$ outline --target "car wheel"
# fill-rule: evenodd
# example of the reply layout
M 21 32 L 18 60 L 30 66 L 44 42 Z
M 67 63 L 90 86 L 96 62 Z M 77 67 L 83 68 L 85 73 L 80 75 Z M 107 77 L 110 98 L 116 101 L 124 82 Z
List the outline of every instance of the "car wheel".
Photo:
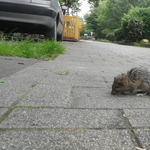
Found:
M 57 41 L 57 25 L 55 21 L 54 27 L 50 30 L 48 30 L 45 34 L 46 38 L 50 40 L 54 40 Z
M 57 40 L 59 41 L 63 41 L 63 32 L 62 34 L 57 36 Z

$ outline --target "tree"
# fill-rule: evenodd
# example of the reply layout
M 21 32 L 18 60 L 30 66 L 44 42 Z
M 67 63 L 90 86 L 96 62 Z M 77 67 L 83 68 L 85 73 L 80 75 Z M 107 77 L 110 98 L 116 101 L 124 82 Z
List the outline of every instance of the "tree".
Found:
M 94 7 L 98 7 L 99 5 L 100 0 L 88 0 L 88 3 L 92 5 Z
M 86 28 L 92 32 L 94 32 L 94 36 L 95 34 L 97 38 L 98 37 L 100 36 L 99 32 L 100 34 L 100 27 L 98 25 L 97 20 L 98 16 L 97 9 L 94 9 L 90 11 L 90 14 L 87 14 L 84 16 L 86 24 Z
M 129 3 L 134 7 L 141 7 L 146 8 L 150 6 L 150 0 L 129 0 Z
M 114 36 L 114 31 L 119 28 L 121 27 L 121 17 L 122 17 L 124 13 L 126 13 L 130 10 L 131 6 L 131 5 L 128 1 L 128 0 L 108 0 L 101 2 L 98 8 L 98 15 L 99 13 L 97 21 L 98 26 L 100 26 L 101 32 L 101 36 L 102 38 L 109 37 L 110 34 L 111 36 L 111 38 L 113 34 Z
M 85 19 L 87 24 L 87 28 L 99 34 L 102 38 L 109 37 L 109 34 L 112 38 L 112 35 L 116 35 L 113 33 L 117 30 L 117 34 L 118 33 L 120 32 L 120 34 L 122 30 L 118 30 L 117 29 L 121 29 L 121 18 L 123 17 L 124 13 L 127 14 L 133 6 L 134 7 L 141 7 L 145 8 L 150 7 L 150 0 L 88 0 L 88 1 L 91 5 L 95 6 L 90 12 L 89 14 L 85 15 Z M 134 24 L 135 22 L 136 24 L 136 20 L 132 20 L 131 22 L 133 26 Z M 98 8 L 97 5 L 97 4 L 99 4 Z M 138 22 L 139 24 L 140 26 L 140 22 Z
M 80 8 L 79 8 L 81 5 L 81 3 L 79 3 L 79 0 L 59 0 L 60 4 L 63 5 L 67 6 L 68 7 L 67 14 L 65 11 L 64 16 L 65 14 L 69 15 L 69 9 L 71 9 L 71 14 L 74 15 L 76 15 L 74 14 L 80 11 Z
M 84 24 L 84 19 L 82 17 L 78 16 L 79 20 L 79 22 L 82 22 L 82 31 L 80 32 L 80 36 L 84 36 L 84 34 L 92 35 L 91 34 L 91 30 L 87 29 L 86 24 Z
M 137 8 L 132 7 L 132 8 L 126 15 L 125 13 L 121 20 L 122 29 L 125 39 L 131 42 L 134 42 L 142 40 L 144 38 L 146 38 L 150 40 L 150 9 L 148 8 L 139 8 L 135 7 Z

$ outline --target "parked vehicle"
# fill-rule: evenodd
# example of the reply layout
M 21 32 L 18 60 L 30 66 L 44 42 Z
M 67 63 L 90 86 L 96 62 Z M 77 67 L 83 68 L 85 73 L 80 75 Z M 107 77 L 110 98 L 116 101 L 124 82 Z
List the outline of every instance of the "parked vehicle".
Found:
M 4 32 L 5 33 L 10 33 L 17 32 L 35 34 L 41 34 L 45 35 L 46 38 L 57 40 L 63 40 L 63 30 L 64 22 L 62 9 L 58 0 L 0 0 L 0 30 Z

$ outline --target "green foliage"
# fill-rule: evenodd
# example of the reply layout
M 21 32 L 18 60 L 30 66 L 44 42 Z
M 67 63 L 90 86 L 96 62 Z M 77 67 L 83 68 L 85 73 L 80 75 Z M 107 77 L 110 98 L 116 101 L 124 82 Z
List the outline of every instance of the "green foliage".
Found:
M 82 24 L 82 31 L 80 32 L 80 36 L 84 36 L 84 34 L 88 34 L 88 36 L 91 35 L 91 31 L 88 29 L 87 28 L 85 24 Z
M 111 32 L 107 34 L 105 38 L 110 41 L 114 41 L 115 39 L 115 33 L 113 32 Z
M 100 0 L 88 0 L 88 3 L 92 5 L 94 7 L 98 7 L 99 5 Z
M 108 34 L 114 32 L 110 29 L 107 28 L 101 31 L 102 34 L 101 35 L 102 38 L 105 38 Z
M 64 71 L 66 72 L 58 72 L 54 74 L 63 75 L 69 75 L 70 74 L 69 71 Z
M 96 8 L 92 10 L 91 9 L 90 14 L 87 14 L 84 16 L 85 20 L 86 23 L 85 28 L 87 31 L 94 32 L 94 36 L 95 35 L 99 37 L 100 36 L 99 32 L 100 34 L 100 27 L 98 25 L 97 19 L 98 17 L 97 8 Z
M 79 21 L 80 22 L 82 22 L 82 31 L 80 32 L 80 36 L 84 36 L 84 34 L 92 35 L 91 34 L 91 30 L 87 29 L 86 23 L 85 25 L 83 19 L 83 18 L 79 16 L 78 15 Z
M 104 38 L 111 39 L 119 40 L 119 41 L 124 39 L 124 38 L 129 41 L 137 41 L 141 39 L 142 38 L 146 38 L 150 40 L 150 9 L 146 8 L 150 6 L 150 0 L 104 0 L 100 2 L 98 7 L 94 7 L 90 12 L 90 13 L 85 15 L 86 27 L 90 31 L 94 32 L 95 38 L 99 38 L 97 37 Z M 88 2 L 93 5 L 94 5 L 95 0 L 89 0 Z M 141 8 L 133 8 L 135 7 L 143 7 Z
M 124 0 L 120 1 L 116 0 L 107 0 L 103 2 L 102 2 L 100 6 L 98 8 L 98 13 L 99 13 L 97 21 L 99 26 L 101 27 L 101 31 L 105 30 L 103 29 L 108 29 L 112 30 L 117 29 L 121 26 L 121 17 L 122 17 L 124 13 L 126 13 L 130 10 L 131 6 L 131 4 L 127 1 L 129 0 Z
M 139 41 L 144 38 L 146 38 L 150 40 L 150 9 L 146 8 L 136 8 L 132 7 L 132 8 L 128 14 L 124 14 L 124 15 L 121 20 L 121 25 L 124 37 L 125 37 L 125 39 L 131 42 L 134 42 Z
M 19 42 L 20 41 L 9 41 L 1 40 L 0 43 L 1 46 L 0 51 L 0 55 L 9 56 L 14 56 L 28 58 L 35 58 L 48 59 L 52 59 L 54 58 L 65 51 L 65 48 L 59 43 L 54 41 L 44 40 L 41 42 L 34 42 L 31 40 L 23 40 Z
M 116 29 L 114 33 L 115 33 L 115 40 L 118 41 L 122 41 L 124 38 L 124 36 L 121 28 L 117 29 Z
M 71 10 L 71 14 L 74 15 L 76 15 L 74 14 L 80 11 L 81 2 L 80 4 L 79 0 L 59 0 L 60 4 L 63 5 L 67 6 L 68 8 L 67 14 L 65 11 L 64 14 L 65 16 L 66 14 L 69 15 L 69 7 Z
M 134 7 L 140 7 L 143 8 L 141 7 L 146 8 L 150 6 L 150 0 L 129 0 L 129 3 Z
M 133 44 L 136 46 L 140 46 L 140 43 L 134 42 Z

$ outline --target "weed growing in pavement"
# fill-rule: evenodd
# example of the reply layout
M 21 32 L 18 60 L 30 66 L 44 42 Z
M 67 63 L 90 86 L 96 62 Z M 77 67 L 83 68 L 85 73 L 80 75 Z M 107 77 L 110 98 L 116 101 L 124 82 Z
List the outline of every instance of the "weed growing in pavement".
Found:
M 102 76 L 103 79 L 106 84 L 108 83 L 108 82 L 105 77 Z
M 38 82 L 34 84 L 32 84 L 32 87 L 34 87 L 38 84 L 40 83 Z
M 69 71 L 65 71 L 67 72 L 58 72 L 54 74 L 63 75 L 69 75 L 70 74 Z
M 0 81 L 0 83 L 4 83 L 4 81 Z
M 57 56 L 65 52 L 65 48 L 58 42 L 54 41 L 44 40 L 40 42 L 36 42 L 33 40 L 29 40 L 29 39 L 18 41 L 13 41 L 15 40 L 8 41 L 3 38 L 1 38 L 0 43 L 0 55 L 5 56 L 23 57 L 26 58 L 35 58 L 47 60 L 52 60 Z
M 79 86 L 73 86 L 75 85 L 72 86 L 73 90 L 76 88 L 79 88 Z

